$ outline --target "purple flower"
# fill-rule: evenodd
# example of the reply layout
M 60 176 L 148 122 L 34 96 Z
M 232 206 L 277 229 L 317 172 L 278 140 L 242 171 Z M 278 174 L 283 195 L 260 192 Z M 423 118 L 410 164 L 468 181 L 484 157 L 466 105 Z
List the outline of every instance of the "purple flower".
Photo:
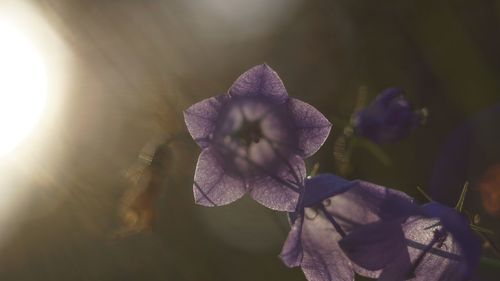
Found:
M 469 227 L 469 222 L 456 210 L 434 202 L 418 207 L 411 203 L 399 206 L 402 219 L 384 219 L 375 223 L 355 229 L 339 242 L 340 247 L 352 262 L 359 266 L 368 270 L 378 272 L 375 276 L 368 276 L 388 281 L 399 280 L 441 280 L 469 280 L 479 261 L 481 249 L 481 245 L 478 239 Z
M 240 76 L 225 94 L 206 99 L 193 105 L 184 112 L 185 122 L 192 137 L 202 149 L 196 168 L 193 187 L 195 200 L 198 204 L 206 206 L 217 206 L 230 203 L 238 199 L 247 192 L 257 201 L 265 206 L 276 210 L 289 211 L 295 210 L 305 175 L 305 169 L 303 159 L 315 153 L 325 141 L 331 129 L 331 124 L 322 114 L 309 104 L 289 97 L 280 77 L 268 66 L 264 64 L 252 68 Z
M 305 194 L 299 210 L 291 215 L 292 228 L 284 245 L 280 256 L 284 263 L 290 267 L 301 266 L 304 273 L 309 281 L 354 280 L 354 272 L 369 276 L 376 276 L 377 272 L 367 270 L 351 263 L 339 246 L 338 241 L 359 227 L 379 221 L 394 218 L 398 214 L 393 211 L 403 202 L 412 201 L 404 193 L 359 180 L 349 181 L 331 174 L 324 174 L 306 180 Z
M 356 134 L 369 139 L 376 143 L 393 142 L 397 141 L 405 137 L 422 122 L 422 113 L 415 111 L 409 101 L 405 99 L 403 90 L 398 88 L 388 88 L 381 92 L 377 97 L 370 105 L 358 112 L 354 118 L 353 125 Z

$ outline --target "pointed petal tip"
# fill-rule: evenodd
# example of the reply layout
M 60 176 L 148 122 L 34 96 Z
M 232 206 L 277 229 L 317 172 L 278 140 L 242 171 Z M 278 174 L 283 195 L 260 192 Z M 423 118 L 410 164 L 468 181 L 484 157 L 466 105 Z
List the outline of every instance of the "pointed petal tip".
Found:
M 216 205 L 207 201 L 201 201 L 196 199 L 196 196 L 194 199 L 194 203 L 197 205 L 205 207 L 216 207 L 219 205 Z
M 307 103 L 294 98 L 290 98 L 289 107 L 294 124 L 297 129 L 299 141 L 298 148 L 302 151 L 301 156 L 306 158 L 316 153 L 325 142 L 328 137 L 333 126 L 332 124 L 321 112 L 311 105 Z
M 223 105 L 221 101 L 219 95 L 214 97 L 208 98 L 200 101 L 192 105 L 188 108 L 183 111 L 183 115 L 185 124 L 188 131 L 192 137 L 198 144 L 201 148 L 206 148 L 207 144 L 196 140 L 204 139 L 208 139 L 213 132 L 215 128 L 218 116 Z
M 257 65 L 251 68 L 250 70 L 256 68 L 261 68 L 263 70 L 267 70 L 274 71 L 274 69 L 266 63 L 262 63 L 262 64 Z
M 279 104 L 284 103 L 288 98 L 288 94 L 279 75 L 268 65 L 266 63 L 254 66 L 239 76 L 230 88 L 228 92 L 231 97 L 257 97 L 269 99 L 274 103 Z

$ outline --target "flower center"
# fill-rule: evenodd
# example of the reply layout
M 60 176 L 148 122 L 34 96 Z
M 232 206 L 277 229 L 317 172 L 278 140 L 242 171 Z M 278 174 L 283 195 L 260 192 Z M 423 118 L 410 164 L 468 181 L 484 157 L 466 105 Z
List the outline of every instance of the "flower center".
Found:
M 263 136 L 260 119 L 252 121 L 244 120 L 240 128 L 233 133 L 231 137 L 236 140 L 237 140 L 243 145 L 248 147 L 253 143 L 258 143 Z

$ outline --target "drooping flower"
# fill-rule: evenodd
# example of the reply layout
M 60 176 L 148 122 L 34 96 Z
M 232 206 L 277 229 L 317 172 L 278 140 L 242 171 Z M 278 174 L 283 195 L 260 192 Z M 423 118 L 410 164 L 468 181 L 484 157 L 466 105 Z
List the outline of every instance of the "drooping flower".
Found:
M 376 143 L 395 142 L 405 137 L 423 121 L 424 115 L 422 111 L 415 111 L 410 103 L 404 96 L 404 90 L 397 88 L 389 88 L 382 91 L 372 103 L 357 113 L 354 118 L 353 123 L 354 130 L 357 135 L 367 138 Z
M 462 281 L 469 280 L 478 264 L 482 245 L 471 229 L 468 220 L 455 210 L 438 203 L 432 202 L 419 207 L 413 204 L 400 205 L 400 214 L 404 215 L 404 220 L 385 219 L 369 225 L 358 228 L 339 241 L 339 245 L 350 260 L 358 266 L 378 273 L 373 277 L 383 281 L 406 280 L 430 281 L 435 280 L 443 281 L 452 280 Z
M 500 172 L 500 130 L 498 130 L 498 120 L 500 120 L 500 102 L 475 114 L 462 123 L 449 134 L 445 139 L 435 163 L 429 185 L 429 193 L 435 201 L 447 205 L 452 205 L 457 200 L 461 186 L 466 181 L 470 182 L 471 192 L 467 195 L 468 199 L 465 205 L 467 209 L 477 215 L 482 225 L 486 225 L 493 231 L 489 233 L 482 233 L 481 236 L 487 241 L 485 250 L 485 254 L 500 255 L 500 224 L 497 223 L 500 216 L 499 208 L 500 204 L 500 184 L 498 180 Z M 485 275 L 480 277 L 485 280 Z
M 290 215 L 292 226 L 280 256 L 284 263 L 290 267 L 301 266 L 306 278 L 310 281 L 354 280 L 354 272 L 369 276 L 376 276 L 378 272 L 367 270 L 351 263 L 340 248 L 338 242 L 344 237 L 361 226 L 384 220 L 390 220 L 400 215 L 396 211 L 399 205 L 412 200 L 407 195 L 401 192 L 385 188 L 371 183 L 358 180 L 350 181 L 331 174 L 323 174 L 306 180 L 304 197 L 298 211 Z
M 327 138 L 331 128 L 330 122 L 312 106 L 289 96 L 279 76 L 268 66 L 264 64 L 252 68 L 240 76 L 225 94 L 206 99 L 193 105 L 184 112 L 185 122 L 192 137 L 202 149 L 196 168 L 193 188 L 196 203 L 206 206 L 218 206 L 233 202 L 248 192 L 256 201 L 269 208 L 285 211 L 294 211 L 296 207 L 305 174 L 303 159 L 315 153 Z

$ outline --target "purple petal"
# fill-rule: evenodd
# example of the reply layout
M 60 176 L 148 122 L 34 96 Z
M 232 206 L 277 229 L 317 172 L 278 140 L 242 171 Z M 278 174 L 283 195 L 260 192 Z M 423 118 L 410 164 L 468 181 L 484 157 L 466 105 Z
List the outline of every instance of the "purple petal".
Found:
M 304 197 L 302 203 L 302 207 L 311 207 L 319 203 L 328 198 L 336 195 L 341 193 L 345 191 L 352 186 L 351 182 L 338 176 L 331 174 L 321 174 L 306 180 L 305 190 Z
M 374 102 L 375 103 L 379 103 L 386 106 L 396 98 L 405 95 L 405 91 L 403 89 L 395 87 L 390 87 L 392 88 L 387 88 L 382 91 L 376 98 Z
M 220 157 L 215 149 L 210 147 L 203 150 L 202 151 L 199 157 L 195 172 L 193 190 L 196 203 L 205 206 L 218 206 L 228 204 L 242 197 L 246 190 L 243 180 L 229 176 L 225 171 L 219 160 Z
M 400 221 L 384 221 L 359 227 L 355 229 L 340 241 L 339 245 L 350 260 L 363 268 L 373 271 L 381 269 L 393 261 L 402 252 L 407 250 L 405 238 Z
M 421 114 L 414 112 L 412 105 L 404 96 L 404 90 L 396 88 L 389 88 L 381 92 L 372 103 L 357 113 L 353 123 L 356 134 L 367 138 L 377 143 L 390 142 L 394 142 L 400 140 L 405 137 L 414 129 L 418 126 L 422 118 Z
M 325 116 L 312 106 L 306 103 L 296 99 L 290 98 L 289 103 L 289 107 L 293 121 L 298 134 L 298 147 L 301 152 L 301 156 L 308 157 L 315 153 L 324 143 L 330 132 L 332 125 L 326 118 Z
M 454 209 L 434 202 L 422 206 L 423 211 L 428 215 L 426 216 L 438 218 L 447 231 L 453 236 L 453 240 L 459 245 L 462 254 L 465 260 L 467 271 L 464 278 L 467 279 L 472 275 L 472 271 L 476 268 L 479 263 L 481 252 L 481 242 L 471 229 L 469 225 L 469 221 Z
M 389 262 L 402 251 L 406 251 L 406 239 L 401 230 L 401 224 L 406 218 L 396 214 L 390 215 L 386 212 L 394 212 L 393 206 L 398 206 L 404 202 L 411 205 L 412 199 L 404 193 L 363 181 L 348 181 L 334 175 L 321 175 L 308 180 L 306 188 L 317 188 L 322 191 L 309 196 L 308 202 L 316 202 L 320 195 L 333 194 L 322 203 L 326 211 L 326 215 L 321 209 L 309 208 L 304 208 L 303 213 L 298 216 L 284 246 L 281 256 L 287 266 L 296 266 L 300 264 L 308 280 L 353 280 L 353 271 L 368 277 L 375 278 L 380 274 L 380 268 Z M 363 256 L 364 253 L 355 251 L 350 253 L 354 258 L 358 257 L 362 259 L 359 263 L 364 265 L 369 264 L 367 269 L 350 262 L 340 248 L 339 243 L 341 236 L 332 222 L 332 217 L 347 235 L 353 233 L 350 239 L 346 239 L 345 246 L 354 241 L 352 249 L 367 250 L 368 256 Z M 371 223 L 384 222 L 381 218 L 390 218 L 394 220 L 375 229 L 367 228 L 367 231 L 356 233 L 357 229 Z M 373 260 L 373 253 L 385 256 L 380 260 Z M 394 247 L 394 243 L 400 246 L 395 248 L 388 252 L 385 247 Z M 357 244 L 358 239 L 361 244 Z M 403 214 L 407 214 L 406 210 Z
M 379 281 L 386 281 L 403 280 L 407 280 L 406 276 L 408 271 L 411 267 L 411 262 L 409 256 L 408 251 L 405 250 L 400 252 L 398 256 L 394 259 L 392 263 L 388 264 L 381 273 L 378 278 Z M 414 278 L 410 280 L 415 280 Z M 420 280 L 422 279 L 417 279 Z
M 415 213 L 417 208 L 412 202 L 412 200 L 409 196 L 402 192 L 390 189 L 367 182 L 357 180 L 352 182 L 353 186 L 345 192 L 330 198 L 327 210 L 337 221 L 348 235 L 343 243 L 352 253 L 347 252 L 348 256 L 352 256 L 354 260 L 353 268 L 357 273 L 370 278 L 377 278 L 380 273 L 381 264 L 376 265 L 371 259 L 373 253 L 379 245 L 370 245 L 370 238 L 374 243 L 377 238 L 379 243 L 389 244 L 396 243 L 390 246 L 396 248 L 399 240 L 400 250 L 406 244 L 400 243 L 404 237 L 400 232 L 394 230 L 398 227 L 401 228 L 401 223 L 403 223 L 409 215 Z M 383 262 L 386 263 L 398 253 L 393 252 L 391 253 L 387 252 Z M 390 240 L 384 240 L 382 236 L 390 234 Z M 370 229 L 377 227 L 369 225 L 381 224 L 380 229 Z M 371 250 L 367 256 L 363 256 L 362 252 Z M 391 231 L 384 234 L 386 228 L 392 229 Z M 385 225 L 384 221 L 391 221 L 390 225 Z M 370 237 L 363 237 L 363 233 L 369 236 Z M 374 231 L 373 237 L 369 232 Z M 364 227 L 368 227 L 365 232 Z M 379 235 L 375 234 L 378 230 Z
M 349 262 L 340 249 L 338 243 L 341 237 L 329 221 L 321 213 L 312 217 L 306 214 L 303 220 L 302 230 L 300 238 L 302 253 L 301 267 L 306 277 L 309 281 L 322 281 L 345 280 L 354 280 L 354 274 Z M 306 212 L 316 212 L 312 209 L 306 208 Z M 300 217 L 297 221 L 302 220 Z
M 326 207 L 327 211 L 333 216 L 346 228 L 345 231 L 348 232 L 360 225 L 364 225 L 378 221 L 381 219 L 402 219 L 403 221 L 410 212 L 405 209 L 413 209 L 407 205 L 413 206 L 412 200 L 409 196 L 402 192 L 390 189 L 372 183 L 356 180 L 351 182 L 353 187 L 342 193 L 328 199 L 329 203 Z
M 291 229 L 284 244 L 281 252 L 280 257 L 286 266 L 291 267 L 296 267 L 301 265 L 303 254 L 301 239 L 302 230 L 303 222 L 303 216 L 295 219 Z
M 279 173 L 273 176 L 265 176 L 254 179 L 250 181 L 251 195 L 256 201 L 265 206 L 275 210 L 292 212 L 296 210 L 296 208 L 299 196 L 298 190 L 296 191 L 292 190 L 292 188 L 301 186 L 306 173 L 304 161 L 299 156 L 294 156 L 289 159 L 289 165 Z
M 201 148 L 206 148 L 209 144 L 211 136 L 215 129 L 217 119 L 223 105 L 222 99 L 225 97 L 221 96 L 212 97 L 201 101 L 193 105 L 184 111 L 184 117 L 187 128 L 192 137 Z
M 439 247 L 435 246 L 430 252 L 425 255 L 422 261 L 416 268 L 414 272 L 416 279 L 411 280 L 431 281 L 436 280 L 465 280 L 468 272 L 468 268 L 464 259 L 459 245 L 452 235 L 448 235 L 445 241 Z M 408 250 L 412 264 L 418 258 L 425 246 L 430 243 L 434 236 L 434 231 L 442 226 L 435 225 L 440 220 L 433 219 L 414 217 L 402 226 L 409 244 Z M 402 266 L 400 269 L 400 276 L 406 275 L 409 269 Z
M 229 95 L 233 97 L 264 97 L 276 104 L 282 104 L 288 99 L 288 95 L 282 81 L 276 72 L 272 68 L 265 64 L 262 64 L 254 67 L 242 74 L 233 84 L 229 90 Z

